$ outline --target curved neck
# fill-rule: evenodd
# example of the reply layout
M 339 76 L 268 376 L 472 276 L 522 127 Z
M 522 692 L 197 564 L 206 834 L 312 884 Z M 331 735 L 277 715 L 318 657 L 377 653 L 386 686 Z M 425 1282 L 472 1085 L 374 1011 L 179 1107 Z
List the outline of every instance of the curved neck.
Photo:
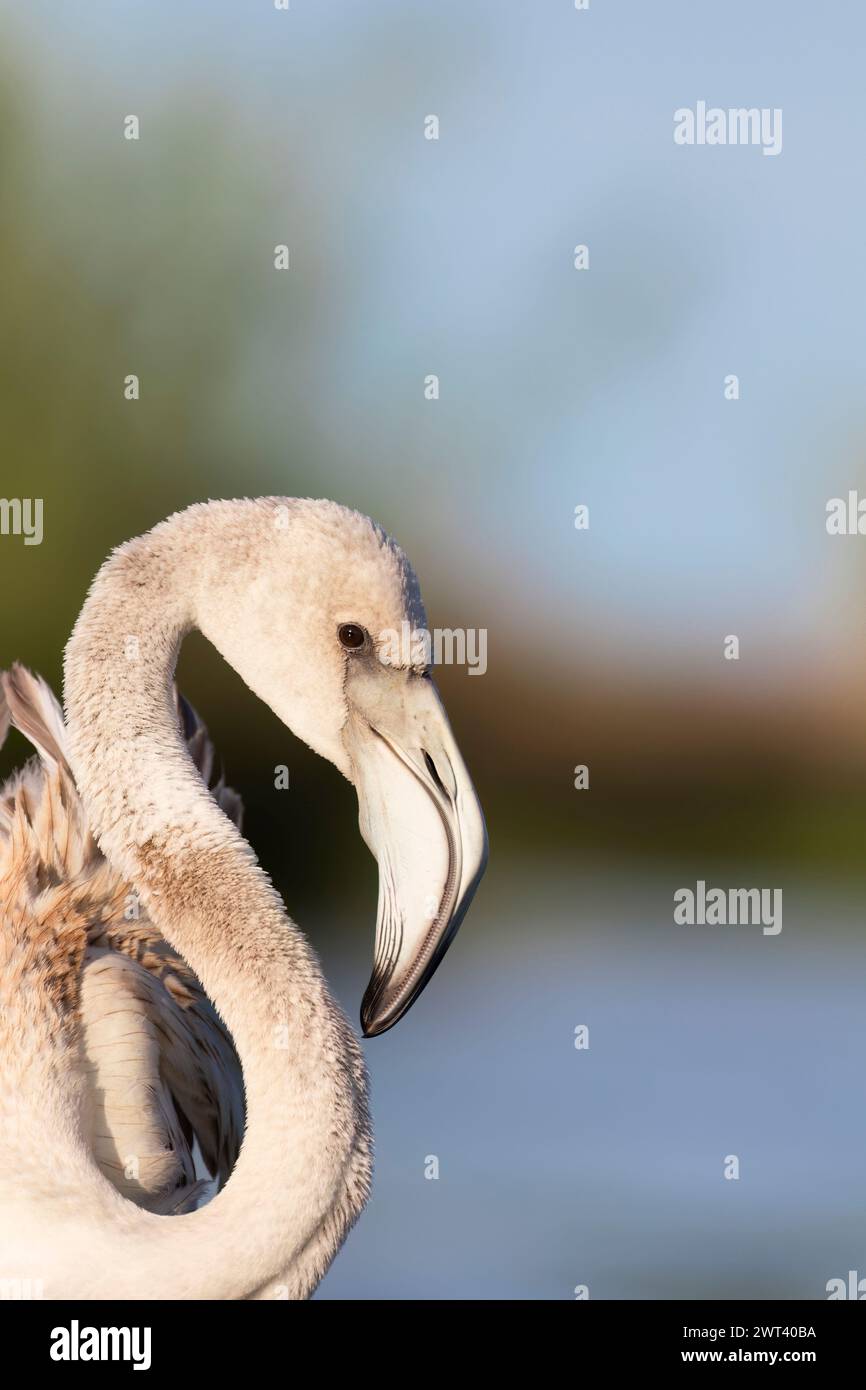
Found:
M 187 513 L 115 552 L 95 580 L 66 650 L 64 686 L 72 767 L 96 838 L 110 862 L 136 885 L 157 927 L 194 970 L 233 1036 L 243 1066 L 248 1123 L 240 1158 L 227 1186 L 206 1208 L 184 1217 L 158 1218 L 123 1210 L 123 1227 L 139 1231 L 142 1249 L 133 1256 L 125 1234 L 125 1254 L 105 1275 L 113 1296 L 149 1296 L 230 1298 L 246 1296 L 287 1269 L 329 1217 L 352 1153 L 359 1122 L 355 1042 L 347 1023 L 329 995 L 317 962 L 242 836 L 213 802 L 189 757 L 177 726 L 172 691 L 174 669 L 182 637 L 196 624 L 195 535 Z M 110 1216 L 119 1215 L 112 1191 L 103 1194 Z

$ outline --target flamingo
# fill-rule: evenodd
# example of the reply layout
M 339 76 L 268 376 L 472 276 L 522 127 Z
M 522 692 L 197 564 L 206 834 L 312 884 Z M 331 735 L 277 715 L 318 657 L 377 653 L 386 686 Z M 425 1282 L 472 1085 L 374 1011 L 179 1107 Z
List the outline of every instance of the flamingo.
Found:
M 426 630 L 418 583 L 402 550 L 367 518 L 330 501 L 274 497 L 198 503 L 115 550 L 96 575 L 65 651 L 65 718 L 46 683 L 17 666 L 2 678 L 0 742 L 10 721 L 32 742 L 38 754 L 0 790 L 0 1279 L 27 1281 L 50 1299 L 303 1299 L 312 1295 L 367 1201 L 371 1185 L 372 1139 L 363 1049 L 324 981 L 319 962 L 241 834 L 241 800 L 213 771 L 214 755 L 204 724 L 174 689 L 174 670 L 183 636 L 197 627 L 288 728 L 338 768 L 357 788 L 360 832 L 379 863 L 379 892 L 373 971 L 360 1009 L 363 1034 L 372 1038 L 398 1023 L 430 979 L 462 921 L 486 864 L 484 817 L 419 644 L 395 663 L 383 634 Z

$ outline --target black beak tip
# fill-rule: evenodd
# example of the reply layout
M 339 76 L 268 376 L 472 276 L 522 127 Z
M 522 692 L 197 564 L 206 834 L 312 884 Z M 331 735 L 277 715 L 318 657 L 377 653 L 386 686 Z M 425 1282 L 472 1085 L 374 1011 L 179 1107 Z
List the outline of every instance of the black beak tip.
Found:
M 387 988 L 390 976 L 375 975 L 370 981 L 361 1002 L 360 1019 L 362 1034 L 366 1039 L 378 1036 L 389 1030 L 403 1015 L 405 1008 L 394 1009 L 393 1000 L 389 1003 L 387 996 Z
M 362 1008 L 360 1018 L 361 1026 L 363 1037 L 368 1038 L 376 1037 L 387 1031 L 393 1025 L 386 1020 L 377 1019 L 375 1015 L 371 1012 Z

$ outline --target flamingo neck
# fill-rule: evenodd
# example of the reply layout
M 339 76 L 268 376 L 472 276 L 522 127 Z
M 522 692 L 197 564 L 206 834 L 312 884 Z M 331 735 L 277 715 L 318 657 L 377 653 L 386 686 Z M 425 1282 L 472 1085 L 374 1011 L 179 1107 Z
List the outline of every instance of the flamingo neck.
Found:
M 317 961 L 243 837 L 211 799 L 188 755 L 176 721 L 171 683 L 182 638 L 195 624 L 195 533 L 168 523 L 115 553 L 98 574 L 66 649 L 65 692 L 71 763 L 95 835 L 108 860 L 134 883 L 159 930 L 191 966 L 232 1034 L 243 1067 L 248 1123 L 239 1161 L 226 1187 L 206 1208 L 183 1217 L 146 1219 L 140 1260 L 125 1257 L 110 1275 L 115 1298 L 126 1280 L 134 1297 L 155 1278 L 164 1297 L 244 1297 L 282 1277 L 344 1212 L 346 1175 L 354 1163 L 360 1133 L 367 1134 L 362 1062 L 350 1027 L 328 992 Z

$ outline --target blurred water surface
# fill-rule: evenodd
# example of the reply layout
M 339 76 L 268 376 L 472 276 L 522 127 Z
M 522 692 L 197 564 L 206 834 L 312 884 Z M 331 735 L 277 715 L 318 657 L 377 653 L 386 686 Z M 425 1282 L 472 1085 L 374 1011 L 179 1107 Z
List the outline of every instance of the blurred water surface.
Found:
M 569 1299 L 585 1283 L 592 1298 L 822 1298 L 829 1279 L 863 1267 L 866 1232 L 862 1059 L 866 1045 L 860 941 L 848 929 L 862 920 L 862 905 L 799 883 L 785 893 L 785 924 L 778 938 L 763 937 L 759 927 L 679 927 L 672 923 L 673 879 L 601 876 L 582 866 L 578 885 L 564 864 L 539 862 L 536 878 L 501 870 L 481 900 L 424 997 L 394 1031 L 365 1045 L 372 1072 L 378 1159 L 373 1201 L 320 1289 L 319 1297 Z M 354 1011 L 366 962 L 360 950 L 351 987 L 334 961 L 346 1007 Z M 740 1180 L 723 1178 L 724 1159 L 733 1153 L 740 1159 Z M 589 1049 L 576 1051 L 572 1041 L 577 1024 L 589 1025 Z M 425 1159 L 439 1157 L 439 1180 L 425 1179 Z

